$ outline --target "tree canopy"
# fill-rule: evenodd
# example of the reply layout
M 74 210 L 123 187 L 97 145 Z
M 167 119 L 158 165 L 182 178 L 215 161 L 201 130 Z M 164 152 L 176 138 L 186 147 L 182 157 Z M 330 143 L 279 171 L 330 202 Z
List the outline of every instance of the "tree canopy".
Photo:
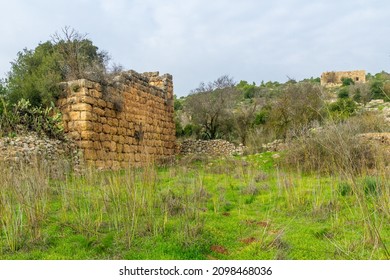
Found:
M 25 49 L 17 54 L 17 57 L 12 64 L 11 70 L 8 75 L 7 84 L 8 90 L 7 99 L 13 104 L 22 99 L 28 100 L 34 106 L 42 106 L 47 107 L 55 101 L 59 93 L 59 82 L 83 78 L 99 81 L 103 79 L 106 72 L 106 64 L 108 60 L 107 52 L 101 51 L 88 39 L 73 29 L 66 27 L 62 30 L 62 34 L 57 33 L 52 36 L 52 40 L 41 43 L 33 50 Z

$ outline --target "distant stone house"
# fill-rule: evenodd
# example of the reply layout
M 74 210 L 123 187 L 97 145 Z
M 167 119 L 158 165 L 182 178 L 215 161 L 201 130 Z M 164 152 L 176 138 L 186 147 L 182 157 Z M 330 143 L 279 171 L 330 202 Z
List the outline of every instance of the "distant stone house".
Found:
M 357 70 L 353 71 L 343 71 L 333 72 L 335 71 L 330 72 L 326 72 L 322 73 L 321 78 L 321 85 L 328 86 L 337 86 L 342 84 L 342 78 L 348 78 L 352 79 L 355 83 L 365 83 L 366 81 L 366 74 L 365 70 Z

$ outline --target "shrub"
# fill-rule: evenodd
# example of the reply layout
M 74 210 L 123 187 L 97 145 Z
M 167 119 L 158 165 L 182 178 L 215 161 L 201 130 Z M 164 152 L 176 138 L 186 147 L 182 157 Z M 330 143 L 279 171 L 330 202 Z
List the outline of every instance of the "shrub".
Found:
M 378 184 L 379 184 L 376 178 L 372 177 L 365 177 L 363 181 L 364 191 L 366 195 L 376 195 L 378 192 Z
M 348 98 L 341 98 L 336 101 L 336 102 L 332 103 L 328 106 L 328 110 L 330 115 L 332 119 L 337 120 L 343 120 L 348 118 L 354 114 L 357 108 L 357 104 L 351 99 L 347 97 Z
M 342 88 L 341 88 L 338 94 L 338 98 L 343 99 L 347 98 L 349 97 L 349 93 L 348 88 L 344 87 Z
M 346 182 L 340 182 L 338 185 L 338 193 L 342 196 L 346 196 L 351 194 L 352 192 L 352 188 L 350 184 Z
M 4 111 L 0 117 L 0 132 L 4 134 L 14 133 L 16 132 L 33 131 L 55 138 L 62 138 L 63 134 L 62 119 L 61 115 L 53 105 L 50 107 L 45 108 L 32 106 L 28 100 L 22 99 L 12 106 L 8 103 L 2 100 L 0 107 L 3 107 L 3 111 Z
M 351 78 L 342 77 L 341 79 L 343 87 L 344 86 L 346 86 L 353 85 L 354 83 L 353 79 Z
M 283 163 L 287 166 L 300 169 L 307 172 L 338 173 L 356 174 L 378 166 L 383 163 L 379 161 L 382 159 L 378 154 L 378 150 L 373 146 L 369 145 L 357 136 L 358 134 L 369 131 L 365 123 L 366 116 L 362 114 L 360 123 L 355 120 L 337 124 L 332 123 L 328 124 L 321 129 L 312 131 L 290 143 L 289 148 Z

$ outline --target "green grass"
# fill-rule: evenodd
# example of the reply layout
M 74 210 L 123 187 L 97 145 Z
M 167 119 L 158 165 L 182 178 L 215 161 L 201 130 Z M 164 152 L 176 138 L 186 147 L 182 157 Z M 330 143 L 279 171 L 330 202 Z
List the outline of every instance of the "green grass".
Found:
M 36 168 L 23 167 L 16 172 L 8 167 L 3 167 L 4 180 L 0 181 L 0 226 L 0 259 L 222 259 L 390 259 L 390 223 L 389 182 L 387 174 L 383 174 L 348 178 L 337 176 L 322 176 L 288 172 L 277 167 L 271 152 L 243 157 L 208 160 L 200 158 L 192 160 L 182 159 L 177 166 L 158 168 L 151 166 L 145 168 L 113 172 L 98 172 L 91 170 L 82 176 L 70 175 L 51 178 L 44 167 Z

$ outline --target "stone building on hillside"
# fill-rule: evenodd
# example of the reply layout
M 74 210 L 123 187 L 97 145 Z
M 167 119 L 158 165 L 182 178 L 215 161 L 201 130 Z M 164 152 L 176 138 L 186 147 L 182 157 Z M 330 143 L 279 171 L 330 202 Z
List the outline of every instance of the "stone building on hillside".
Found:
M 322 73 L 321 78 L 321 85 L 328 86 L 337 86 L 342 84 L 342 78 L 348 78 L 352 79 L 355 83 L 365 83 L 366 81 L 366 75 L 365 70 L 358 70 L 354 71 L 348 71 L 330 72 L 326 72 Z
M 109 85 L 104 85 L 84 79 L 62 83 L 63 94 L 59 99 L 57 104 L 63 115 L 64 130 L 68 137 L 75 141 L 83 153 L 84 159 L 87 164 L 104 169 L 114 169 L 125 168 L 129 166 L 139 166 L 175 155 L 176 147 L 173 101 L 173 87 L 172 76 L 168 74 L 160 76 L 158 72 L 153 72 L 140 74 L 131 70 L 122 73 L 115 77 Z

